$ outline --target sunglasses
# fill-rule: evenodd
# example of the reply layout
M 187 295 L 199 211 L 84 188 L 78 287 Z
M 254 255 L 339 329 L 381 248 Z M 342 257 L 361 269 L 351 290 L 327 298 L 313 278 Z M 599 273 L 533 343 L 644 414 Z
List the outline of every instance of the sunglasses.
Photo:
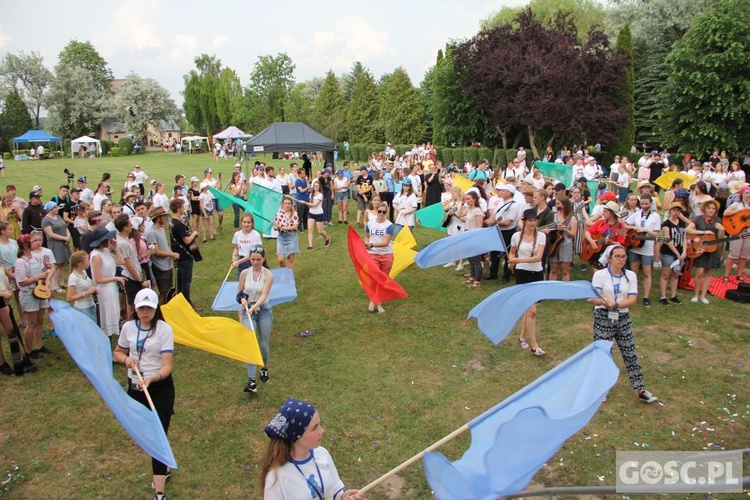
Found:
M 256 252 L 262 254 L 264 253 L 264 248 L 262 247 L 251 247 L 248 249 L 249 253 L 251 253 Z
M 388 212 L 385 210 L 377 210 L 377 213 L 381 214 L 385 214 Z

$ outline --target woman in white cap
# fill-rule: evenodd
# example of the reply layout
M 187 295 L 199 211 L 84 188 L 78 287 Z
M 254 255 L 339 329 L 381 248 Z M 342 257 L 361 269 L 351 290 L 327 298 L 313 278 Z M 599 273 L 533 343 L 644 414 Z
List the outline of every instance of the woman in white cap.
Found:
M 113 356 L 114 361 L 125 364 L 128 369 L 128 395 L 145 406 L 149 406 L 144 390 L 147 389 L 166 434 L 174 411 L 175 390 L 172 376 L 173 364 L 174 340 L 172 328 L 165 322 L 159 305 L 157 293 L 150 289 L 142 289 L 136 296 L 134 302 L 135 311 L 132 319 L 123 325 Z M 153 487 L 155 491 L 155 500 L 164 500 L 165 485 L 170 473 L 168 466 L 152 457 Z M 143 382 L 139 381 L 136 369 L 140 372 Z
M 98 227 L 92 233 L 90 245 L 92 249 L 91 256 L 91 264 L 92 278 L 97 286 L 99 302 L 99 312 L 100 326 L 106 335 L 110 336 L 117 335 L 119 331 L 120 305 L 118 283 L 124 286 L 125 278 L 121 276 L 116 276 L 116 259 L 115 255 L 120 256 L 117 252 L 116 231 L 111 231 L 103 227 Z
M 264 430 L 270 440 L 261 473 L 261 486 L 264 500 L 294 500 L 308 498 L 323 500 L 361 500 L 366 497 L 357 490 L 346 490 L 344 483 L 340 478 L 330 453 L 322 445 L 323 428 L 320 423 L 320 416 L 315 407 L 307 402 L 289 398 L 281 407 L 277 414 Z

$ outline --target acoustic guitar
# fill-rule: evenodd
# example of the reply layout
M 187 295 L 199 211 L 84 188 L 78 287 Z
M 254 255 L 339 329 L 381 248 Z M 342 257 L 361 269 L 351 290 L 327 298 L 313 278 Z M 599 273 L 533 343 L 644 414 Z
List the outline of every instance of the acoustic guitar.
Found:
M 583 261 L 590 261 L 599 256 L 606 247 L 605 243 L 608 237 L 610 238 L 627 234 L 628 229 L 624 228 L 613 232 L 608 235 L 596 240 L 594 245 L 591 245 L 584 235 L 582 243 L 582 257 Z
M 635 230 L 629 230 L 626 235 L 625 244 L 624 246 L 627 248 L 639 248 L 643 246 L 646 241 L 654 241 L 662 243 L 666 243 L 672 240 L 671 238 L 666 236 L 662 236 L 654 237 L 646 234 L 640 233 Z
M 42 278 L 37 280 L 37 282 L 32 292 L 34 297 L 41 300 L 48 300 L 51 296 L 51 292 L 47 282 L 47 278 Z
M 195 241 L 191 242 L 188 249 L 193 258 L 195 262 L 199 262 L 203 260 L 199 247 L 196 241 L 194 240 Z
M 13 368 L 15 376 L 23 376 L 25 372 L 23 362 L 23 358 L 20 345 L 21 340 L 21 335 L 20 330 L 16 321 L 12 307 L 9 306 L 9 313 L 13 328 L 11 331 L 7 332 L 11 353 Z
M 722 238 L 718 238 L 712 232 L 704 235 L 686 235 L 685 245 L 686 247 L 685 251 L 688 258 L 697 258 L 707 252 L 712 253 L 718 250 L 718 245 L 725 242 L 741 239 L 750 238 L 750 233 L 743 233 L 739 235 Z
M 750 207 L 742 210 L 731 216 L 724 216 L 722 219 L 722 225 L 729 236 L 734 236 L 739 234 L 746 228 L 750 227 Z
M 553 256 L 556 255 L 565 237 L 563 233 L 555 228 L 560 224 L 567 226 L 570 220 L 585 208 L 584 204 L 572 211 L 561 223 L 554 222 L 547 225 L 540 229 L 548 228 L 554 230 L 550 232 L 550 239 L 551 241 L 547 248 L 547 255 Z

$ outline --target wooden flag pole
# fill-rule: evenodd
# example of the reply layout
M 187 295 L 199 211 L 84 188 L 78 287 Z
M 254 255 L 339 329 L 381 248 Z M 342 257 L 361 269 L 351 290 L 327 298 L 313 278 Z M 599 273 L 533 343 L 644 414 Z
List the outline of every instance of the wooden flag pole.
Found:
M 150 407 L 152 411 L 156 412 L 154 405 L 147 388 L 143 386 L 143 390 L 145 394 Z M 143 384 L 144 381 L 140 372 L 138 368 L 136 366 L 134 369 L 140 383 Z
M 393 469 L 364 487 L 358 490 L 361 495 L 365 493 L 415 462 L 423 458 L 426 453 L 433 451 L 449 441 L 460 435 L 470 428 L 467 424 L 462 426 L 419 453 L 412 457 Z
M 234 268 L 232 264 L 231 263 L 228 271 L 222 283 L 226 282 L 226 281 Z

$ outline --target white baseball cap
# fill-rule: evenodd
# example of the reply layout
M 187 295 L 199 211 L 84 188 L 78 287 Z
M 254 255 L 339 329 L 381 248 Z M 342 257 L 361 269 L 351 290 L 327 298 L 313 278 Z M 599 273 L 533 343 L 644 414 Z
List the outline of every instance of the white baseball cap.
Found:
M 157 308 L 159 303 L 157 294 L 153 290 L 148 288 L 144 288 L 137 293 L 134 299 L 134 306 L 136 309 L 142 307 L 149 307 L 155 309 Z
M 516 193 L 516 188 L 513 184 L 509 184 L 500 183 L 496 184 L 495 189 L 496 191 L 505 190 L 509 191 L 512 195 Z

